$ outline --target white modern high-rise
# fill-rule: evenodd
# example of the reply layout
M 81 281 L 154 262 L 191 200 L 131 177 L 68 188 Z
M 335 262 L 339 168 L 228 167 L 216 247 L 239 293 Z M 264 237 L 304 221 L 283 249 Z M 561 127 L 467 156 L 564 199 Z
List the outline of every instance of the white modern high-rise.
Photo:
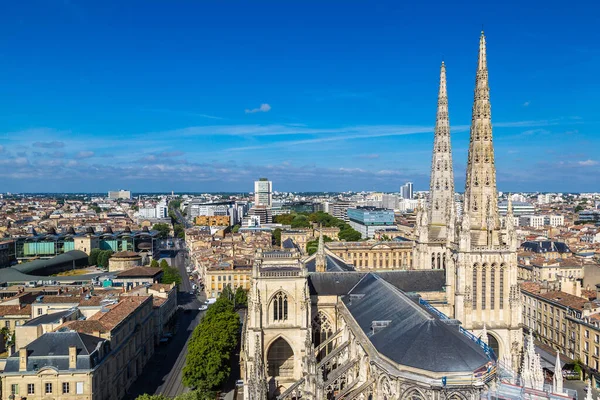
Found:
M 405 199 L 413 199 L 413 184 L 412 182 L 408 182 L 402 186 L 401 187 L 401 196 Z
M 260 178 L 259 180 L 254 182 L 255 207 L 258 205 L 270 207 L 272 206 L 272 182 L 265 178 Z

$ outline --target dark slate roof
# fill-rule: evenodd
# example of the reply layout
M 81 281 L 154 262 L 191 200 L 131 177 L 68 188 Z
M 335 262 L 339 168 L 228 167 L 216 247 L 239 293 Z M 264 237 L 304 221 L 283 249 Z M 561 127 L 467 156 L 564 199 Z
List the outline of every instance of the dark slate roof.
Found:
M 296 247 L 295 243 L 294 242 L 291 238 L 288 238 L 282 242 L 282 248 L 285 249 L 295 249 Z
M 21 264 L 16 264 L 13 268 L 18 271 L 26 274 L 30 273 L 34 273 L 39 270 L 42 270 L 46 268 L 67 263 L 72 263 L 74 262 L 78 264 L 84 261 L 87 266 L 88 255 L 84 252 L 79 250 L 72 250 L 56 256 L 50 259 L 41 259 Z
M 41 336 L 26 346 L 28 355 L 27 364 L 27 371 L 33 372 L 46 367 L 52 367 L 62 371 L 69 371 L 69 347 L 74 346 L 77 348 L 77 360 L 76 369 L 81 370 L 86 370 L 93 369 L 100 361 L 98 352 L 95 351 L 99 345 L 107 341 L 101 338 L 76 332 L 49 332 Z M 12 356 L 7 359 L 4 373 L 19 373 L 19 352 L 17 351 Z
M 326 254 L 326 272 L 341 272 L 354 271 L 353 265 L 345 262 L 340 258 L 330 254 Z M 316 255 L 312 255 L 305 263 L 306 267 L 309 272 L 316 272 Z
M 397 288 L 405 292 L 416 292 L 439 291 L 444 290 L 445 282 L 445 270 L 400 270 L 392 271 L 378 272 L 374 273 Z M 311 273 L 309 276 L 309 286 L 311 294 L 328 295 L 343 295 L 348 293 L 368 272 L 329 272 L 327 273 Z
M 31 275 L 23 273 L 11 267 L 9 268 L 0 268 L 0 284 L 9 283 L 23 283 L 33 281 L 46 281 L 69 282 L 81 282 L 90 281 L 93 279 L 103 275 L 107 275 L 107 273 L 94 273 L 82 275 L 64 276 L 51 276 Z
M 23 326 L 36 326 L 44 324 L 56 323 L 60 322 L 61 319 L 69 316 L 73 313 L 77 312 L 77 308 L 72 308 L 74 309 L 70 309 L 49 314 L 45 314 L 30 320 L 26 322 Z
M 522 250 L 538 253 L 554 252 L 563 253 L 571 253 L 571 251 L 567 244 L 563 242 L 551 241 L 526 241 L 521 246 Z
M 408 296 L 375 274 L 367 273 L 361 280 L 342 300 L 357 323 L 379 353 L 399 364 L 433 372 L 457 372 L 472 373 L 489 362 L 488 358 L 483 349 L 453 326 L 447 324 L 418 304 L 415 297 Z M 387 326 L 379 328 L 374 332 L 372 328 L 373 321 L 389 321 Z

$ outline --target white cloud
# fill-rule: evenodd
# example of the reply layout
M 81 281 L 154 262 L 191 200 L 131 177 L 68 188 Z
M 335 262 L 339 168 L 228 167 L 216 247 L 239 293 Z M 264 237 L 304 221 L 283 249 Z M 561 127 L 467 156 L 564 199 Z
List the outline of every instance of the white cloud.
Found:
M 92 151 L 79 151 L 76 156 L 76 158 L 80 159 L 89 158 L 94 156 L 94 152 Z
M 581 166 L 594 166 L 599 164 L 599 162 L 594 160 L 589 159 L 584 161 L 580 161 L 577 163 Z
M 523 107 L 528 107 L 530 105 L 530 101 L 527 101 L 523 103 Z
M 264 103 L 260 105 L 260 107 L 252 109 L 246 109 L 245 112 L 246 113 L 248 114 L 260 112 L 267 112 L 271 110 L 271 106 L 269 104 L 265 103 Z

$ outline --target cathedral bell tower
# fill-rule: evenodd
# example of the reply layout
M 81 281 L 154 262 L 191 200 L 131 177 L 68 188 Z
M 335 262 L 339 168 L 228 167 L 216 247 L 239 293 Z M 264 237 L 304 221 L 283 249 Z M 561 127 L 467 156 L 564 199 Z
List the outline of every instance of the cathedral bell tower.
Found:
M 456 255 L 457 263 L 455 309 L 455 318 L 461 320 L 465 328 L 477 332 L 481 331 L 485 324 L 488 342 L 498 357 L 512 356 L 514 365 L 517 365 L 519 352 L 522 347 L 521 311 L 517 274 L 516 239 L 511 221 L 507 225 L 506 232 L 502 232 L 499 221 L 498 202 L 491 117 L 491 109 L 485 37 L 483 31 L 480 38 L 470 138 L 463 209 Z M 510 209 L 508 219 L 512 213 Z
M 296 253 L 277 251 L 257 251 L 253 267 L 251 288 L 249 294 L 248 317 L 243 337 L 243 357 L 245 361 L 244 379 L 248 389 L 244 391 L 245 400 L 262 400 L 274 398 L 285 391 L 289 386 L 303 377 L 303 366 L 310 357 L 309 352 L 314 349 L 307 348 L 307 337 L 311 337 L 311 310 L 308 283 L 308 271 Z

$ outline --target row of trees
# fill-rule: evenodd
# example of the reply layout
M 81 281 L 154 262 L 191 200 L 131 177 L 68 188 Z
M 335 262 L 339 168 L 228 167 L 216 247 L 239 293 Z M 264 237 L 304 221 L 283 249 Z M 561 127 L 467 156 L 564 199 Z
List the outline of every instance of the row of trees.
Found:
M 164 258 L 160 263 L 156 260 L 152 260 L 150 266 L 156 268 L 161 268 L 163 271 L 163 276 L 161 282 L 167 284 L 176 283 L 174 284 L 179 285 L 182 283 L 182 279 L 178 269 L 169 265 Z
M 159 394 L 158 395 L 144 394 L 137 397 L 136 400 L 215 400 L 215 394 L 211 392 L 202 392 L 198 390 L 195 390 L 190 392 L 184 393 L 173 398 L 169 397 Z
M 102 268 L 108 268 L 110 256 L 114 253 L 112 250 L 108 250 L 92 249 L 88 258 L 89 265 L 95 265 Z
M 152 229 L 158 231 L 159 235 L 158 236 L 159 239 L 166 239 L 169 235 L 171 228 L 168 224 L 164 223 L 158 223 L 153 225 Z
M 195 328 L 189 343 L 185 366 L 183 370 L 183 382 L 186 386 L 195 388 L 201 393 L 211 393 L 220 387 L 229 377 L 231 370 L 231 360 L 240 338 L 240 320 L 233 303 L 235 295 L 227 286 L 215 303 L 211 305 L 199 325 Z
M 351 241 L 356 241 L 361 240 L 361 236 L 359 232 L 355 230 L 347 223 L 327 213 L 320 211 L 312 213 L 299 213 L 278 215 L 274 217 L 274 222 L 286 225 L 291 225 L 292 228 L 308 228 L 312 227 L 314 223 L 320 224 L 325 227 L 338 227 L 340 230 L 338 236 L 340 240 Z M 280 232 L 278 233 L 279 239 L 277 239 L 274 231 L 274 244 L 280 245 Z

